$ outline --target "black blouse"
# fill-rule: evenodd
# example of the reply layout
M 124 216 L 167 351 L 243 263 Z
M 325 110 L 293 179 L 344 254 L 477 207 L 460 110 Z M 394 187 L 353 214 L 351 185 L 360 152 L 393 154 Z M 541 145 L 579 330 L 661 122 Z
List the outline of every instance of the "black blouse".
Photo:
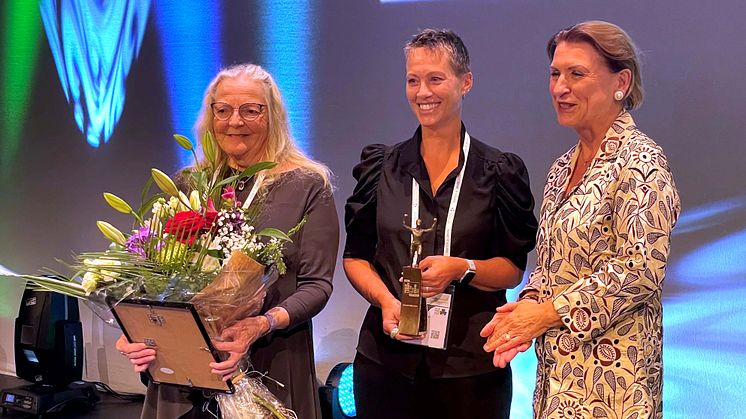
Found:
M 447 176 L 434 197 L 424 161 L 420 158 L 421 127 L 410 140 L 391 146 L 376 144 L 364 147 L 360 163 L 352 171 L 358 182 L 344 209 L 347 234 L 344 257 L 362 259 L 371 262 L 391 293 L 400 299 L 401 286 L 398 281 L 402 268 L 411 261 L 409 254 L 410 234 L 402 227 L 403 215 L 411 213 L 412 177 L 420 184 L 420 218 L 425 226 L 430 226 L 434 217 L 439 219 L 435 234 L 424 235 L 422 245 L 422 257 L 443 254 L 446 217 L 456 178 L 466 158 L 461 152 L 458 167 Z M 525 165 L 517 155 L 502 152 L 471 137 L 471 143 L 461 191 L 452 229 L 451 256 L 480 260 L 500 256 L 508 259 L 519 268 L 525 270 L 527 254 L 534 247 L 537 225 L 533 212 L 534 202 Z M 506 303 L 504 290 L 488 292 L 469 286 L 456 285 L 446 350 L 432 349 L 391 340 L 383 331 L 381 310 L 373 306 L 369 308 L 361 329 L 357 350 L 366 357 L 412 378 L 424 361 L 431 378 L 469 376 L 493 371 L 492 355 L 481 350 L 485 340 L 479 336 L 479 331 L 492 318 L 495 308 Z M 463 145 L 466 130 L 462 124 L 461 139 Z

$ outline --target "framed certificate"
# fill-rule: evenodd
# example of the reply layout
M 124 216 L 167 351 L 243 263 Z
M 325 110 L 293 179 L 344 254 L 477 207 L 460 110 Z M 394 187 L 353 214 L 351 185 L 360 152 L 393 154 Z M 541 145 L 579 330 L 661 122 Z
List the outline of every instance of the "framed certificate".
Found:
M 231 380 L 223 381 L 221 377 L 212 373 L 208 363 L 216 361 L 220 362 L 217 351 L 213 346 L 196 310 L 191 303 L 161 302 L 145 300 L 124 300 L 116 303 L 109 299 L 108 303 L 124 334 L 130 342 L 144 343 L 157 351 L 156 359 L 152 362 L 147 371 L 150 379 L 156 383 L 173 385 L 205 390 L 232 393 L 234 389 Z

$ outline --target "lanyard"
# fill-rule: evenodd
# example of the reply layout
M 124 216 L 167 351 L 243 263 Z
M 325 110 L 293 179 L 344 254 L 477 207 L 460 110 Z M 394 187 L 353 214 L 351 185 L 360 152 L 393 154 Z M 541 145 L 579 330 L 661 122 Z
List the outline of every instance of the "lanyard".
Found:
M 258 192 L 259 189 L 264 178 L 262 175 L 258 175 L 252 187 L 246 200 L 242 206 L 242 208 L 247 209 L 249 208 Z
M 464 156 L 464 163 L 459 173 L 456 178 L 446 219 L 444 243 L 443 256 L 450 256 L 451 250 L 451 243 L 452 229 L 464 175 L 465 169 L 467 163 L 470 146 L 470 136 L 466 132 L 462 149 Z M 412 195 L 411 218 L 411 227 L 416 228 L 416 222 L 419 217 L 419 192 L 420 186 L 413 176 L 412 183 Z

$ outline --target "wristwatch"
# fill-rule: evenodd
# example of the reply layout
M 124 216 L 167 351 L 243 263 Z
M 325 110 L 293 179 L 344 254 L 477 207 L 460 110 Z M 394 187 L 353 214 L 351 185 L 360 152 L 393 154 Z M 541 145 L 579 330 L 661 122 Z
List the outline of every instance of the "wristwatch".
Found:
M 476 266 L 473 260 L 469 259 L 465 259 L 468 265 L 467 269 L 459 280 L 459 284 L 468 285 L 472 280 L 476 274 Z

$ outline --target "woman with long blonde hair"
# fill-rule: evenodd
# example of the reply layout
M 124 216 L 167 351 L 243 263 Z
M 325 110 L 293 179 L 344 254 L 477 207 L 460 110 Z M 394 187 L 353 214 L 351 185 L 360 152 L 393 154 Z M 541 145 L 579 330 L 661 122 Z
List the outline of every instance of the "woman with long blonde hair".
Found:
M 200 139 L 208 130 L 217 144 L 217 161 L 224 167 L 223 176 L 238 173 L 258 162 L 269 161 L 278 163 L 274 168 L 253 177 L 239 180 L 236 190 L 236 200 L 260 209 L 255 228 L 273 227 L 288 232 L 305 217 L 307 221 L 285 246 L 284 255 L 287 271 L 269 290 L 260 315 L 243 319 L 225 330 L 215 348 L 230 355 L 225 361 L 209 364 L 212 372 L 227 378 L 235 372 L 242 360 L 249 359 L 254 370 L 269 377 L 263 382 L 274 395 L 301 418 L 319 418 L 320 412 L 314 362 L 311 318 L 320 312 L 331 296 L 339 235 L 337 218 L 327 167 L 310 159 L 295 145 L 290 135 L 286 111 L 279 91 L 271 75 L 259 66 L 251 64 L 240 64 L 222 70 L 208 86 L 196 129 Z M 150 382 L 142 418 L 214 417 L 202 407 L 211 401 L 199 393 Z M 157 355 L 142 344 L 129 344 L 123 337 L 116 345 L 132 362 L 136 371 L 144 371 Z

